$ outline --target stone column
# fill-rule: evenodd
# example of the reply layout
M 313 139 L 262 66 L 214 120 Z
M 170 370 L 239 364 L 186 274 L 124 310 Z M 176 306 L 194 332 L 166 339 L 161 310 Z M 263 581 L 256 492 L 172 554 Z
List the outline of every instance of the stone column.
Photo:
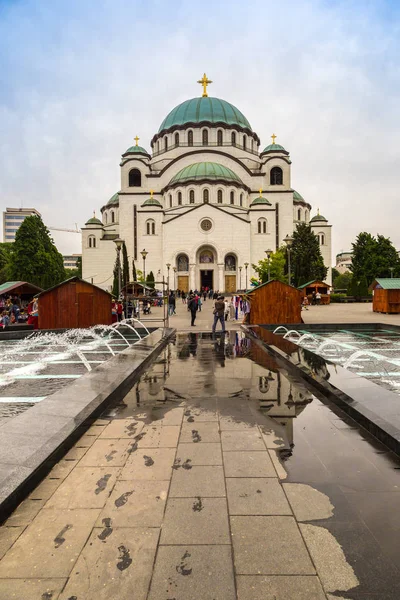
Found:
M 196 264 L 189 264 L 189 290 L 195 291 L 193 290 L 196 288 L 195 279 L 195 270 Z
M 218 263 L 218 289 L 220 292 L 224 291 L 225 287 L 224 274 L 224 263 Z

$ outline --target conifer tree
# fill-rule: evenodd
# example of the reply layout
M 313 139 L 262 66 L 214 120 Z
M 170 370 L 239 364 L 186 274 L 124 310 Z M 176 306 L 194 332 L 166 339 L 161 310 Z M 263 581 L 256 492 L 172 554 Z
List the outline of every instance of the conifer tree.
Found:
M 154 289 L 155 285 L 155 280 L 154 275 L 152 271 L 150 271 L 146 278 L 146 282 L 148 286 L 149 287 Z
M 297 287 L 312 280 L 317 280 L 324 281 L 328 270 L 325 266 L 323 260 L 318 239 L 311 229 L 310 225 L 305 223 L 298 223 L 293 236 L 293 244 L 291 248 L 291 283 Z
M 126 245 L 124 241 L 122 248 L 122 287 L 124 287 L 130 282 L 129 264 Z

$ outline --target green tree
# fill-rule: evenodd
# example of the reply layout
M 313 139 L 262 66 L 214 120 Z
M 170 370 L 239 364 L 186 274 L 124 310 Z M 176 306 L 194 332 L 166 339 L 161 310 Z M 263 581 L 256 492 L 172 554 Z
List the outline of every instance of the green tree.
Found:
M 353 245 L 353 253 L 351 269 L 353 276 L 353 287 L 365 277 L 368 285 L 370 285 L 376 277 L 390 277 L 393 269 L 393 275 L 396 276 L 400 274 L 400 261 L 397 252 L 389 238 L 379 234 L 375 237 L 371 234 L 367 232 L 361 232 L 357 237 Z
M 293 234 L 293 242 L 291 250 L 291 262 L 292 284 L 297 287 L 312 280 L 319 280 L 324 281 L 328 270 L 325 266 L 323 260 L 318 239 L 311 229 L 310 225 L 305 223 L 298 223 Z
M 124 287 L 129 283 L 130 279 L 129 267 L 129 263 L 126 246 L 124 241 L 122 248 L 122 287 Z
M 151 270 L 150 272 L 146 278 L 146 282 L 148 286 L 149 287 L 154 289 L 155 285 L 155 281 L 153 272 Z
M 11 266 L 12 258 L 12 251 L 13 243 L 0 243 L 0 284 L 4 283 L 10 280 L 9 274 Z
M 346 272 L 342 274 L 339 274 L 333 281 L 333 287 L 336 289 L 345 289 L 347 290 L 351 284 L 353 276 L 351 272 Z
M 119 295 L 119 253 L 117 253 L 117 254 L 113 270 L 113 279 L 112 292 L 112 296 L 118 299 Z
M 337 277 L 339 277 L 341 275 L 339 271 L 334 266 L 332 269 L 332 280 L 333 286 Z
M 12 251 L 12 259 L 9 272 L 10 279 L 27 281 L 45 289 L 57 284 L 64 280 L 65 276 L 65 270 L 63 264 L 63 258 L 56 248 L 47 228 L 44 224 L 41 218 L 37 215 L 26 217 L 16 233 L 15 240 Z
M 77 259 L 76 263 L 77 275 L 80 278 L 82 278 L 82 256 L 79 256 Z
M 285 248 L 280 248 L 270 256 L 270 279 L 278 280 L 283 282 L 287 282 L 286 265 L 286 252 Z M 256 264 L 252 265 L 258 276 L 262 284 L 268 281 L 268 259 L 266 258 L 261 260 Z
M 137 277 L 138 277 L 137 273 L 134 259 L 132 259 L 132 281 L 138 281 Z

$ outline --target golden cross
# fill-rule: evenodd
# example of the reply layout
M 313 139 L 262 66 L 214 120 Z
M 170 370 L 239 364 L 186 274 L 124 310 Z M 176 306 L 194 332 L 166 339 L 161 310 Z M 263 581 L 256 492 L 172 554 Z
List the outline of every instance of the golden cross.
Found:
M 136 141 L 136 146 L 138 146 L 138 142 L 140 138 L 137 136 L 133 139 Z
M 154 192 L 155 191 L 151 190 L 150 191 L 151 198 L 153 198 L 153 194 Z
M 95 209 L 93 212 L 93 218 L 96 218 Z
M 320 210 L 318 207 L 317 212 L 318 216 L 320 214 Z
M 272 143 L 275 144 L 275 139 L 278 137 L 274 134 L 273 133 L 271 137 L 272 139 Z
M 260 197 L 262 196 L 262 188 L 259 189 Z
M 202 79 L 196 82 L 202 85 L 203 85 L 203 92 L 202 97 L 208 97 L 207 90 L 207 85 L 208 85 L 212 83 L 212 81 L 208 79 L 205 73 L 204 74 Z

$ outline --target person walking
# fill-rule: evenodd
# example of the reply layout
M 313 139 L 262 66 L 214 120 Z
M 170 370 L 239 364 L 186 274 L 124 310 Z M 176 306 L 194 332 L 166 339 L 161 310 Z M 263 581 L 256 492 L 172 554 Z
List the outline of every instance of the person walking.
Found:
M 189 299 L 188 306 L 188 310 L 190 311 L 191 315 L 191 326 L 195 326 L 196 315 L 198 308 L 198 302 L 196 297 L 192 294 Z
M 175 296 L 171 290 L 169 297 L 168 298 L 168 312 L 169 316 L 171 316 L 176 313 L 175 312 L 176 301 Z
M 217 323 L 220 321 L 222 329 L 222 333 L 225 333 L 225 318 L 224 320 L 225 307 L 224 296 L 218 296 L 214 306 L 214 310 L 213 312 L 214 316 L 214 320 L 212 328 L 212 333 L 215 333 Z

